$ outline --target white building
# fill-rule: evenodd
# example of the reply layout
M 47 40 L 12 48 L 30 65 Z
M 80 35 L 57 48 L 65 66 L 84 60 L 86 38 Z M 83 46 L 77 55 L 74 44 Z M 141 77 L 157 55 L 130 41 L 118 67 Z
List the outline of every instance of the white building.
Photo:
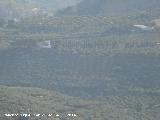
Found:
M 41 48 L 52 48 L 51 43 L 51 41 L 49 40 L 45 41 L 42 41 L 38 43 L 38 46 Z
M 132 25 L 135 27 L 139 29 L 149 31 L 149 30 L 153 30 L 155 28 L 153 27 L 142 25 Z

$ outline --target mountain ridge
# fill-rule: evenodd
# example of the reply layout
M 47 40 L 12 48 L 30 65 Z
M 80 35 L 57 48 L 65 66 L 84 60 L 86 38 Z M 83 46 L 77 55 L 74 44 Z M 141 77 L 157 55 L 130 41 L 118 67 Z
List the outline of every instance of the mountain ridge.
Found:
M 132 1 L 124 0 L 118 0 L 120 1 L 112 0 L 83 0 L 78 4 L 72 7 L 69 7 L 65 9 L 58 12 L 58 15 L 95 15 L 99 14 L 103 15 L 107 15 L 112 16 L 110 15 L 124 14 L 130 12 L 136 12 L 143 11 L 145 10 L 158 8 L 159 4 L 160 6 L 160 1 L 155 0 L 149 1 L 151 0 L 140 0 L 142 1 L 136 0 Z

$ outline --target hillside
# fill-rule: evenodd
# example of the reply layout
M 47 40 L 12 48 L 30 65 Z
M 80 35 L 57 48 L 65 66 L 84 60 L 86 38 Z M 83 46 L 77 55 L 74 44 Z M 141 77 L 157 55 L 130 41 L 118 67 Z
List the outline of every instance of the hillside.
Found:
M 18 19 L 25 18 L 31 16 L 36 16 L 37 14 L 46 15 L 54 15 L 57 10 L 71 6 L 72 6 L 81 1 L 79 0 L 1 0 L 0 3 L 0 19 L 8 20 L 12 20 L 16 19 L 16 22 Z
M 99 15 L 95 16 L 66 16 L 60 17 L 39 15 L 26 18 L 19 22 L 13 22 L 1 27 L 0 32 L 1 37 L 0 44 L 0 56 L 2 56 L 0 65 L 1 69 L 0 76 L 0 83 L 6 85 L 16 85 L 38 87 L 59 91 L 66 94 L 74 96 L 80 96 L 83 98 L 95 98 L 98 96 L 106 96 L 111 93 L 118 94 L 128 94 L 132 93 L 139 94 L 157 94 L 159 87 L 159 73 L 160 67 L 158 66 L 159 62 L 160 47 L 159 44 L 159 30 L 158 23 L 159 9 L 155 9 L 152 11 L 147 11 L 144 13 L 137 13 L 133 14 L 112 16 L 108 17 Z M 136 25 L 146 27 L 147 29 L 138 28 Z
M 34 11 L 32 9 L 39 6 L 36 6 L 38 5 L 28 3 L 28 2 L 23 1 L 22 3 L 22 1 L 12 0 L 4 0 L 0 1 L 0 19 L 7 20 L 5 21 L 9 20 L 13 20 L 18 21 L 18 19 L 23 18 L 28 16 L 32 16 L 34 13 Z
M 156 113 L 160 112 L 159 100 L 160 102 L 160 97 L 156 96 L 139 96 L 138 98 L 130 95 L 121 97 L 119 96 L 109 96 L 105 99 L 100 99 L 96 101 L 86 100 L 82 100 L 78 98 L 69 97 L 62 94 L 56 92 L 43 90 L 44 89 L 34 88 L 14 87 L 0 86 L 0 108 L 1 106 L 0 113 L 0 119 L 4 120 L 19 120 L 17 118 L 23 115 L 20 114 L 24 114 L 31 115 L 27 117 L 30 120 L 37 120 L 35 119 L 42 120 L 96 120 L 100 120 L 104 119 L 105 120 L 109 119 L 114 120 L 125 120 L 123 119 L 132 120 L 144 120 L 148 119 L 149 120 L 153 119 L 155 120 L 159 120 L 160 116 Z M 17 117 L 15 116 L 13 117 L 5 115 L 7 114 L 9 115 L 14 114 L 18 114 Z M 25 120 L 27 119 L 21 117 L 21 119 L 20 120 Z M 73 116 L 69 116 L 69 114 L 73 114 Z M 41 114 L 37 117 L 35 116 L 39 114 Z
M 135 1 L 127 0 L 94 0 L 83 0 L 83 1 L 76 5 L 77 6 L 69 7 L 59 12 L 58 15 L 95 15 L 99 14 L 109 16 L 123 14 L 131 13 L 135 12 L 139 12 L 152 9 L 159 8 L 160 2 L 160 1 L 156 0 L 133 0 Z
M 160 58 L 160 17 L 159 0 L 137 0 L 133 1 L 129 0 L 86 0 L 82 1 L 78 4 L 59 11 L 54 16 L 54 11 L 51 7 L 53 3 L 59 9 L 69 4 L 63 0 L 52 0 L 44 0 L 7 0 L 5 1 L 0 1 L 0 79 L 0 112 L 2 120 L 13 120 L 9 117 L 4 117 L 5 112 L 21 113 L 25 112 L 32 113 L 58 113 L 62 114 L 70 112 L 76 113 L 78 116 L 75 120 L 160 120 L 160 73 L 160 66 L 159 62 Z M 64 115 L 60 120 L 73 120 Z M 62 6 L 56 5 L 65 2 Z M 50 120 L 55 118 L 45 118 Z M 30 119 L 36 120 L 34 117 Z M 44 118 L 36 118 L 42 120 Z
M 55 10 L 55 11 L 60 9 L 68 7 L 73 6 L 80 2 L 82 0 L 25 0 L 28 1 L 31 3 L 37 4 L 46 8 Z

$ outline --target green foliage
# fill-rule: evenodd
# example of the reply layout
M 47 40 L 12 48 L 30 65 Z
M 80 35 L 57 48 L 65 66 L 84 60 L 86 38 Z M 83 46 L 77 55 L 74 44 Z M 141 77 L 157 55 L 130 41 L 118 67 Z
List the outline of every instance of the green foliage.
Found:
M 26 113 L 35 114 L 33 113 L 45 114 L 47 115 L 53 113 L 52 117 L 40 117 L 37 119 L 47 119 L 45 120 L 55 119 L 56 114 L 60 115 L 61 116 L 57 118 L 70 120 L 74 119 L 79 120 L 103 120 L 101 119 L 107 120 L 105 119 L 122 120 L 126 119 L 129 120 L 139 120 L 154 119 L 158 120 L 160 118 L 155 114 L 158 112 L 156 106 L 154 109 L 154 106 L 158 105 L 160 100 L 158 96 L 153 97 L 147 96 L 142 96 L 136 97 L 129 95 L 121 97 L 119 96 L 108 96 L 106 99 L 94 101 L 92 100 L 82 100 L 78 98 L 66 96 L 62 94 L 55 92 L 47 91 L 42 89 L 36 88 L 12 87 L 0 86 L 0 108 L 1 106 L 0 112 L 1 116 L 0 117 L 2 119 L 13 120 L 17 118 L 15 117 L 6 117 L 5 118 L 4 113 Z M 66 115 L 72 113 L 78 115 L 75 117 L 66 117 L 68 116 Z M 38 117 L 31 117 L 28 119 L 33 120 L 37 118 Z M 146 109 L 149 105 L 150 109 Z M 138 103 L 136 102 L 139 101 Z

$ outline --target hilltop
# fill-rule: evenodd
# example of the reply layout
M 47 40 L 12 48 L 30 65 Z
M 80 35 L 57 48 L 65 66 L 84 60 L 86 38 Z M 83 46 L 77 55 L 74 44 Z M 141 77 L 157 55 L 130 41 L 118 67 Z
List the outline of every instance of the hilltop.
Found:
M 53 16 L 56 12 L 57 10 L 62 9 L 67 7 L 72 6 L 81 1 L 79 0 L 46 0 L 2 0 L 4 1 L 0 1 L 0 21 L 6 20 L 4 21 L 11 20 L 16 21 L 16 22 L 22 19 L 23 18 L 32 17 L 30 16 L 45 15 L 49 15 Z
M 56 11 L 60 9 L 62 9 L 68 7 L 73 6 L 80 2 L 82 0 L 25 0 L 28 1 L 30 3 L 32 3 L 37 4 L 46 8 L 55 10 Z
M 160 3 L 160 1 L 156 0 L 133 0 L 135 1 L 127 0 L 93 0 L 83 0 L 78 4 L 72 7 L 69 7 L 59 12 L 58 15 L 99 15 L 97 14 L 102 15 L 108 16 L 119 15 L 126 14 L 128 13 L 139 12 L 147 10 L 152 10 L 159 7 Z

